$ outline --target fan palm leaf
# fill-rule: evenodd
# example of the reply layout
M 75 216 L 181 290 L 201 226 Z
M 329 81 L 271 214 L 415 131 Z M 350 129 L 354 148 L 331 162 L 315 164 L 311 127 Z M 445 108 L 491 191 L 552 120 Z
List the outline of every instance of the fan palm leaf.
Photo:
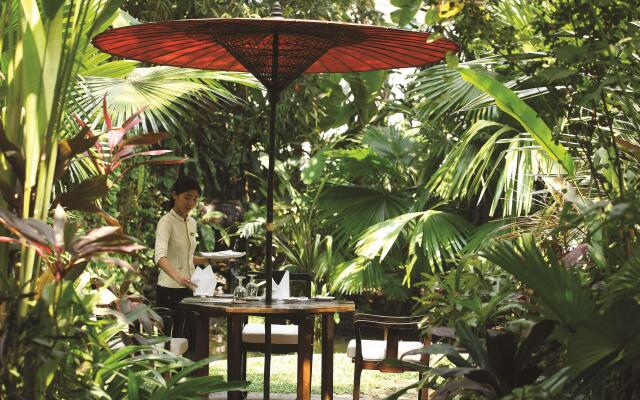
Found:
M 531 136 L 551 158 L 559 162 L 570 176 L 575 175 L 575 169 L 574 160 L 562 144 L 556 142 L 553 137 L 550 129 L 538 114 L 530 107 L 516 94 L 498 80 L 486 72 L 475 71 L 469 68 L 460 68 L 459 71 L 463 78 L 494 98 L 500 109 L 518 120 Z
M 257 82 L 246 74 L 228 72 L 206 71 L 163 66 L 143 68 L 136 68 L 125 77 L 113 76 L 131 67 L 127 64 L 113 66 L 112 68 L 102 65 L 86 70 L 89 72 L 97 70 L 107 76 L 80 76 L 75 87 L 75 102 L 81 114 L 97 120 L 93 123 L 100 123 L 100 108 L 103 97 L 107 99 L 108 109 L 115 125 L 121 124 L 132 114 L 140 109 L 145 108 L 141 116 L 147 129 L 157 131 L 179 127 L 182 116 L 201 112 L 202 107 L 217 101 L 238 102 L 239 100 L 220 83 L 224 81 L 257 88 Z
M 327 188 L 325 192 L 320 199 L 320 206 L 328 218 L 328 222 L 336 226 L 337 230 L 334 235 L 334 239 L 341 242 L 347 242 L 352 238 L 360 235 L 363 231 L 371 226 L 408 211 L 411 203 L 410 199 L 402 192 L 388 192 L 371 188 L 352 186 L 332 186 Z
M 530 235 L 525 235 L 521 243 L 515 243 L 508 241 L 502 241 L 479 253 L 482 257 L 506 270 L 533 290 L 549 316 L 569 327 L 576 321 L 585 321 L 592 318 L 597 309 L 595 300 L 587 289 L 583 288 L 581 283 L 573 273 L 567 269 L 550 253 L 546 257 L 539 249 Z
M 405 130 L 401 130 L 393 126 L 383 127 L 370 126 L 364 129 L 364 135 L 362 139 L 363 144 L 367 146 L 375 152 L 379 156 L 404 167 L 410 167 L 416 159 L 417 155 L 416 148 L 418 144 L 418 139 L 412 132 Z
M 475 253 L 493 244 L 495 239 L 512 231 L 512 227 L 511 224 L 515 221 L 510 219 L 498 219 L 486 223 L 475 228 L 469 237 L 465 246 L 462 251 L 463 254 L 470 254 Z
M 463 218 L 454 214 L 436 210 L 426 210 L 426 211 L 403 214 L 372 226 L 362 233 L 356 244 L 356 255 L 370 259 L 378 257 L 381 262 L 393 247 L 397 245 L 398 240 L 403 232 L 407 232 L 409 244 L 409 257 L 417 254 L 416 248 L 421 248 L 432 270 L 443 267 L 445 259 L 454 259 L 466 244 L 466 240 L 471 230 L 471 225 Z M 406 271 L 408 279 L 412 271 L 413 260 Z
M 135 70 L 140 64 L 138 61 L 128 60 L 111 60 L 110 62 L 111 57 L 109 54 L 101 52 L 96 47 L 89 47 L 83 56 L 80 62 L 81 64 L 77 73 L 82 77 L 97 77 L 120 78 L 124 78 Z
M 480 119 L 497 120 L 500 114 L 499 110 L 493 98 L 479 88 L 464 79 L 458 70 L 442 65 L 438 65 L 420 71 L 413 75 L 413 80 L 406 94 L 407 99 L 416 104 L 414 114 L 415 118 L 426 123 L 431 123 L 456 114 L 467 115 L 472 122 Z M 494 56 L 466 62 L 459 65 L 462 67 L 475 70 L 497 69 L 506 63 L 506 58 L 498 56 Z M 547 92 L 546 88 L 530 88 L 516 91 L 516 93 L 520 98 L 525 99 L 543 94 Z M 514 88 L 519 82 L 517 76 L 512 76 L 510 81 L 505 83 L 506 88 Z M 537 53 L 527 53 L 519 56 L 530 58 L 541 58 L 545 54 Z M 500 77 L 494 73 L 495 78 Z
M 389 263 L 381 264 L 376 260 L 372 260 L 360 257 L 339 264 L 333 269 L 331 279 L 331 291 L 349 295 L 353 295 L 362 294 L 366 292 L 376 292 L 384 295 L 391 299 L 402 301 L 408 299 L 407 289 L 401 286 L 403 272 L 391 267 Z
M 503 216 L 518 216 L 528 214 L 532 209 L 534 186 L 538 176 L 556 175 L 560 173 L 559 167 L 547 154 L 540 149 L 527 134 L 522 134 L 510 127 L 493 121 L 480 120 L 475 122 L 463 135 L 461 139 L 447 156 L 441 166 L 432 176 L 427 185 L 427 189 L 448 201 L 477 199 L 478 203 L 486 196 L 492 199 L 489 214 L 494 216 L 498 208 L 502 204 L 501 212 Z

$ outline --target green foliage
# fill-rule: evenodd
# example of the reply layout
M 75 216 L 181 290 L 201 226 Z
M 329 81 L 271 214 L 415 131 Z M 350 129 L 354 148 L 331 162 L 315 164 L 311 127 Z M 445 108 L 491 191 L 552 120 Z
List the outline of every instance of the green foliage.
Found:
M 9 1 L 2 4 L 2 18 L 0 22 L 0 50 L 3 60 L 0 64 L 2 76 L 6 78 L 1 81 L 0 104 L 2 111 L 0 118 L 1 153 L 0 160 L 5 167 L 0 172 L 0 186 L 5 197 L 15 197 L 23 218 L 34 217 L 43 221 L 48 214 L 54 180 L 59 139 L 63 136 L 60 131 L 63 118 L 63 107 L 69 87 L 79 68 L 76 58 L 89 44 L 89 40 L 94 34 L 107 27 L 120 3 L 116 1 L 99 2 L 88 1 L 75 6 L 63 1 L 40 2 L 32 1 L 17 2 Z M 33 290 L 38 273 L 35 251 L 21 252 L 21 268 L 18 280 L 25 295 Z M 6 259 L 9 250 L 3 244 L 0 249 L 0 259 Z M 7 206 L 6 200 L 2 200 L 0 206 Z M 22 313 L 27 310 L 23 304 Z
M 127 325 L 145 311 L 141 306 L 134 314 L 126 315 L 111 311 L 117 319 L 104 319 L 92 322 L 93 308 L 98 304 L 99 296 L 85 291 L 86 280 L 77 286 L 68 281 L 58 285 L 48 284 L 29 312 L 29 329 L 22 329 L 18 324 L 10 331 L 4 331 L 2 391 L 8 398 L 18 397 L 39 398 L 99 398 L 122 399 L 130 398 L 153 399 L 193 398 L 207 393 L 245 387 L 243 383 L 228 384 L 216 376 L 195 378 L 188 375 L 209 362 L 211 358 L 195 363 L 183 358 L 175 356 L 162 348 L 165 338 L 148 339 L 144 344 L 123 347 L 121 338 Z M 164 378 L 167 373 L 174 373 L 170 379 Z M 24 371 L 19 377 L 11 370 L 17 373 Z
M 222 85 L 222 81 L 252 87 L 257 87 L 256 81 L 245 74 L 211 71 L 193 70 L 163 66 L 143 68 L 139 67 L 131 69 L 125 64 L 120 71 L 118 64 L 108 63 L 82 71 L 76 87 L 73 100 L 81 114 L 97 121 L 102 121 L 100 110 L 101 99 L 106 99 L 108 110 L 114 123 L 121 124 L 131 115 L 141 109 L 142 126 L 149 131 L 158 131 L 162 129 L 179 130 L 181 115 L 201 113 L 218 101 L 235 102 L 240 101 Z
M 489 263 L 482 263 L 468 259 L 461 262 L 457 268 L 448 270 L 441 274 L 424 274 L 423 278 L 419 285 L 424 288 L 424 294 L 417 300 L 416 313 L 420 315 L 428 315 L 429 326 L 442 327 L 453 327 L 457 321 L 463 321 L 469 326 L 479 331 L 507 325 L 534 313 L 528 302 L 528 296 L 521 294 L 518 286 L 512 279 L 510 275 Z
M 425 1 L 427 21 L 437 26 L 429 28 L 461 43 L 459 77 L 454 70 L 440 66 L 419 71 L 409 89 L 405 114 L 421 122 L 420 133 L 448 146 L 438 162 L 431 164 L 430 196 L 450 202 L 471 205 L 471 216 L 478 229 L 461 251 L 462 261 L 456 270 L 424 278 L 426 288 L 439 288 L 422 297 L 420 312 L 430 311 L 441 324 L 461 328 L 462 321 L 481 321 L 504 332 L 516 327 L 509 317 L 537 320 L 548 317 L 558 323 L 552 338 L 543 339 L 542 350 L 554 344 L 554 353 L 531 363 L 540 372 L 537 379 L 508 386 L 494 372 L 477 382 L 464 375 L 472 370 L 448 371 L 445 390 L 437 398 L 477 396 L 492 398 L 637 398 L 636 325 L 635 310 L 638 306 L 637 264 L 638 232 L 638 139 L 634 127 L 638 127 L 637 98 L 638 73 L 633 68 L 639 44 L 637 22 L 640 17 L 636 5 L 629 1 L 527 2 L 517 0 L 476 2 L 443 2 Z M 475 368 L 488 364 L 488 352 L 481 351 L 492 335 L 475 329 L 456 332 L 460 343 L 470 351 Z M 486 289 L 485 279 L 468 275 L 497 267 L 501 268 L 506 297 Z M 506 314 L 483 312 L 509 306 L 514 299 L 526 300 L 526 307 L 509 309 Z M 513 341 L 504 336 L 495 348 L 513 349 Z M 497 211 L 517 218 L 490 221 Z M 481 262 L 472 256 L 482 254 Z M 503 359 L 499 365 L 511 365 Z
M 356 245 L 356 254 L 372 259 L 379 254 L 381 262 L 391 248 L 406 225 L 415 220 L 415 223 L 408 238 L 410 248 L 409 256 L 417 256 L 416 246 L 421 249 L 433 271 L 439 266 L 441 270 L 446 262 L 454 260 L 457 253 L 466 245 L 466 237 L 470 230 L 470 226 L 466 220 L 454 214 L 436 210 L 428 210 L 421 212 L 404 214 L 372 226 L 364 231 Z M 411 274 L 411 268 L 407 272 L 407 281 Z
M 361 233 L 367 228 L 375 224 L 395 216 L 408 209 L 408 202 L 402 193 L 389 193 L 373 189 L 347 186 L 335 186 L 327 189 L 321 201 L 322 207 L 329 215 L 333 215 L 332 222 L 339 226 L 338 240 L 346 240 Z
M 480 253 L 483 257 L 505 269 L 532 289 L 539 296 L 545 312 L 548 316 L 565 324 L 570 327 L 573 322 L 588 319 L 594 314 L 596 307 L 595 301 L 588 291 L 584 289 L 577 277 L 562 266 L 552 253 L 545 257 L 535 245 L 531 237 L 524 237 L 522 245 L 509 242 L 502 242 L 487 250 Z
M 637 53 L 640 47 L 637 4 L 630 1 L 393 1 L 392 23 L 415 28 L 419 10 L 425 11 L 428 32 L 457 40 L 462 52 L 448 57 L 446 64 L 421 69 L 392 91 L 386 73 L 303 76 L 284 93 L 278 109 L 278 159 L 276 261 L 280 267 L 314 273 L 315 285 L 342 295 L 358 295 L 376 311 L 408 309 L 416 298 L 416 312 L 427 313 L 434 334 L 455 331 L 457 349 L 440 343 L 424 351 L 446 354 L 458 367 L 428 371 L 426 383 L 440 390 L 435 398 L 638 398 L 639 268 L 638 251 L 640 162 Z M 31 397 L 65 397 L 170 398 L 194 396 L 201 390 L 227 390 L 219 379 L 181 378 L 198 366 L 147 346 L 158 339 L 115 350 L 116 334 L 134 317 L 151 323 L 154 314 L 143 306 L 135 316 L 112 313 L 116 320 L 90 321 L 96 296 L 86 294 L 86 269 L 119 296 L 130 296 L 135 275 L 112 267 L 151 263 L 149 248 L 128 261 L 93 257 L 108 250 L 132 249 L 130 233 L 150 246 L 161 203 L 177 173 L 197 175 L 204 181 L 207 200 L 238 202 L 246 214 L 229 232 L 217 223 L 201 224 L 201 249 L 213 250 L 217 238 L 228 247 L 235 236 L 249 240 L 250 263 L 260 264 L 262 249 L 267 98 L 245 76 L 144 66 L 124 60 L 114 61 L 87 45 L 91 36 L 109 26 L 157 20 L 219 16 L 252 17 L 268 15 L 272 2 L 139 0 L 123 2 L 128 13 L 117 10 L 119 2 L 82 2 L 74 8 L 67 2 L 6 1 L 0 17 L 0 106 L 0 206 L 20 213 L 1 212 L 5 229 L 0 250 L 2 392 Z M 369 0 L 303 1 L 284 3 L 285 16 L 379 23 L 380 17 Z M 51 228 L 45 223 L 52 200 L 73 208 L 103 210 L 119 219 L 122 227 L 93 229 L 99 216 L 67 214 L 67 225 L 57 211 Z M 156 160 L 165 164 L 189 158 L 193 161 L 170 169 L 146 163 L 163 152 L 159 140 L 178 157 Z M 91 126 L 78 130 L 65 110 L 75 110 Z M 102 124 L 108 129 L 104 143 L 89 131 Z M 124 133 L 136 128 L 165 134 Z M 162 372 L 172 370 L 175 378 L 164 380 Z M 105 95 L 109 113 L 99 111 Z M 134 153 L 132 145 L 152 147 Z M 145 164 L 125 176 L 119 172 Z
M 422 4 L 422 0 L 392 0 L 391 3 L 394 6 L 399 8 L 391 13 L 391 18 L 393 22 L 401 26 L 408 25 L 413 19 L 419 10 Z
M 434 368 L 429 371 L 436 375 L 449 378 L 446 383 L 437 393 L 436 398 L 443 398 L 459 391 L 471 391 L 478 392 L 488 398 L 499 398 L 510 393 L 516 388 L 534 383 L 540 376 L 543 371 L 537 364 L 553 350 L 545 348 L 545 342 L 553 332 L 555 325 L 553 321 L 543 320 L 532 326 L 528 333 L 521 342 L 518 334 L 513 332 L 489 332 L 484 340 L 478 339 L 473 331 L 464 322 L 456 323 L 456 335 L 459 339 L 459 345 L 467 351 L 477 367 L 471 367 L 453 347 L 443 345 L 444 354 L 456 364 L 456 368 Z M 434 349 L 436 354 L 442 351 Z M 454 380 L 450 378 L 464 377 Z
M 573 160 L 564 147 L 560 144 L 554 142 L 551 130 L 537 114 L 511 91 L 499 82 L 493 79 L 488 75 L 477 72 L 470 69 L 460 69 L 460 73 L 464 79 L 469 81 L 482 90 L 490 94 L 495 100 L 498 106 L 504 111 L 518 120 L 550 157 L 561 163 L 567 173 L 572 177 L 575 173 L 575 168 Z

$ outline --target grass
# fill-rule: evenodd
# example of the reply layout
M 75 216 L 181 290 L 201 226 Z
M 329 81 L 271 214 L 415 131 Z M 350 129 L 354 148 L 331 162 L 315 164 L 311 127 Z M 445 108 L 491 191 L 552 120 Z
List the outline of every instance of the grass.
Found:
M 361 377 L 361 395 L 381 399 L 417 381 L 418 377 L 417 372 L 407 372 L 399 374 L 364 370 Z M 271 393 L 296 393 L 296 355 L 281 355 L 272 357 L 271 370 Z M 334 358 L 334 395 L 351 395 L 353 388 L 353 379 L 354 367 L 352 361 L 343 353 L 335 353 Z M 262 392 L 264 360 L 262 356 L 250 357 L 247 366 L 247 380 L 250 381 L 249 392 Z M 314 354 L 312 372 L 312 394 L 320 394 L 321 354 Z M 221 375 L 226 376 L 226 360 L 219 360 L 210 364 L 210 374 L 215 375 Z M 417 399 L 417 391 L 412 389 L 400 399 Z

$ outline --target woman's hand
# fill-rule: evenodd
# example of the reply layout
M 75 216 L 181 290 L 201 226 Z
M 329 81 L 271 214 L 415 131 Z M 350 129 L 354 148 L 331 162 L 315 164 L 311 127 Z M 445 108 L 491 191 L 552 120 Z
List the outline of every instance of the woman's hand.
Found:
M 194 284 L 188 276 L 181 275 L 178 280 L 178 283 L 191 289 L 191 290 L 195 290 L 197 287 L 198 286 Z
M 167 257 L 162 257 L 158 262 L 158 266 L 170 276 L 173 280 L 181 285 L 193 290 L 198 286 L 191 281 L 190 277 L 181 274 L 177 269 L 172 266 Z

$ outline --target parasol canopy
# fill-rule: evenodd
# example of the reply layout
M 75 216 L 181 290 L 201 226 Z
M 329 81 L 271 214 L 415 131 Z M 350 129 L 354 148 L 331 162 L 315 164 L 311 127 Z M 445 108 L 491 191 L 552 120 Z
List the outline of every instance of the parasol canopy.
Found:
M 318 73 L 327 72 L 344 73 L 421 66 L 436 62 L 444 58 L 447 52 L 456 52 L 459 48 L 454 42 L 442 38 L 429 42 L 429 34 L 376 26 L 320 21 L 277 18 L 256 19 L 232 18 L 228 19 L 213 19 L 179 20 L 138 25 L 113 29 L 105 32 L 96 37 L 92 43 L 101 50 L 120 57 L 156 64 L 211 70 L 250 72 L 267 88 L 281 90 L 302 73 Z

